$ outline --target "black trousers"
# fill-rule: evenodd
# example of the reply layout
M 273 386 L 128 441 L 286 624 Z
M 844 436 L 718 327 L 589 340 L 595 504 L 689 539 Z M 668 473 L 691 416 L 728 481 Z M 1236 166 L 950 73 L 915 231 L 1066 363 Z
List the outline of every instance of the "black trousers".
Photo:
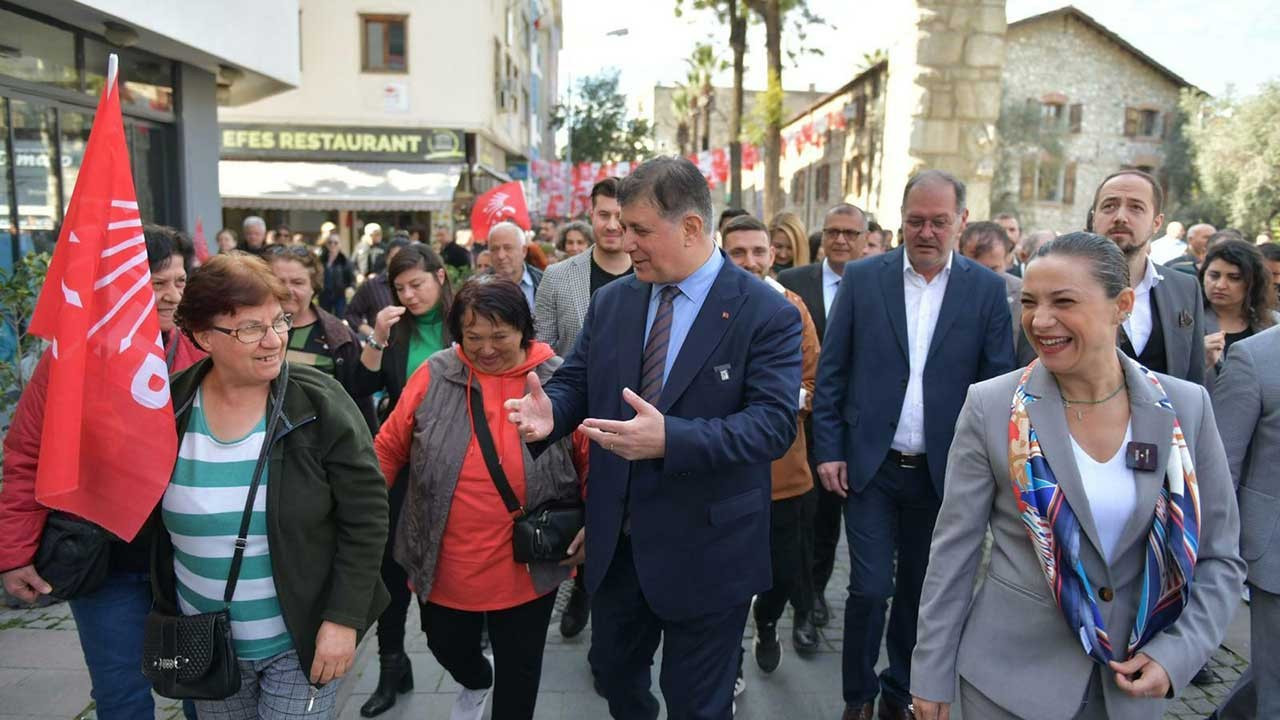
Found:
M 504 610 L 481 612 L 457 610 L 427 602 L 420 605 L 423 630 L 430 649 L 440 663 L 460 685 L 475 690 L 493 687 L 492 720 L 530 720 L 534 715 L 541 674 L 547 632 L 557 593 L 551 592 L 533 601 Z M 481 628 L 487 625 L 494 661 L 493 668 L 483 656 L 480 642 Z
M 400 653 L 404 652 L 405 627 L 408 608 L 412 597 L 406 572 L 393 558 L 394 539 L 400 513 L 404 503 L 408 484 L 406 478 L 402 477 L 388 490 L 389 515 L 388 534 L 381 566 L 381 577 L 390 595 L 390 602 L 379 618 L 376 630 L 380 655 Z
M 814 603 L 810 572 L 810 562 L 806 539 L 809 499 L 806 494 L 771 502 L 771 554 L 773 585 L 771 589 L 757 596 L 754 608 L 754 618 L 757 623 L 775 623 L 782 615 L 789 599 L 793 604 L 797 621 L 807 616 Z

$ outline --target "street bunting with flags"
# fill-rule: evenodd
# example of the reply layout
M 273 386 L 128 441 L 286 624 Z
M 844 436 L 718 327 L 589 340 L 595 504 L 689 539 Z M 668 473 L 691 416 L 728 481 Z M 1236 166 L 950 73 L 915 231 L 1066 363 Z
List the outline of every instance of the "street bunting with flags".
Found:
M 121 116 L 116 55 L 110 55 L 107 80 L 95 117 L 77 180 L 29 330 L 51 342 L 52 357 L 35 491 L 37 502 L 90 520 L 125 540 L 133 539 L 165 492 L 176 456 L 177 442 L 165 360 L 139 212 Z

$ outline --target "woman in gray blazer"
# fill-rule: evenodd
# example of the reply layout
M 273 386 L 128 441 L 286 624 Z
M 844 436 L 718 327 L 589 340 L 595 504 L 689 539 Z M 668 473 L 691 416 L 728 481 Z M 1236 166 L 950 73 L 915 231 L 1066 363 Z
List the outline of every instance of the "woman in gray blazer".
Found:
M 1159 719 L 1167 699 L 1186 685 L 1220 642 L 1237 604 L 1245 571 L 1238 550 L 1239 522 L 1232 485 L 1207 393 L 1197 385 L 1146 370 L 1115 350 L 1117 330 L 1135 303 L 1124 255 L 1110 240 L 1087 233 L 1071 233 L 1044 245 L 1024 273 L 1022 324 L 1039 357 L 1030 367 L 970 387 L 948 459 L 945 490 L 922 596 L 911 682 L 917 719 L 947 718 L 957 690 L 965 720 L 1106 718 Z M 989 568 L 976 595 L 971 593 L 988 525 L 993 536 Z

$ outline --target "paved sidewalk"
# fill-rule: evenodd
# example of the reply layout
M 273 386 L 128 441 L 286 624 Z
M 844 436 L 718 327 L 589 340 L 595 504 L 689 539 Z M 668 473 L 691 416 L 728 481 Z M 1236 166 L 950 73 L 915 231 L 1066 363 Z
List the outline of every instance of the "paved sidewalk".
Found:
M 88 720 L 95 718 L 89 684 L 71 614 L 65 603 L 46 608 L 26 610 L 0 610 L 0 720 Z M 835 720 L 841 714 L 840 681 L 841 628 L 843 623 L 843 588 L 847 580 L 847 555 L 843 548 L 827 595 L 833 611 L 832 624 L 823 631 L 822 651 L 810 659 L 798 658 L 790 644 L 790 612 L 784 618 L 779 631 L 785 651 L 781 667 L 771 675 L 761 674 L 750 654 L 750 625 L 744 638 L 746 690 L 738 699 L 739 720 Z M 559 637 L 558 620 L 564 598 L 562 593 L 549 633 L 536 718 L 540 720 L 598 720 L 608 717 L 606 703 L 593 692 L 586 660 L 590 629 L 571 641 Z M 381 717 L 387 720 L 447 718 L 458 686 L 429 654 L 414 608 L 410 613 L 407 645 L 414 667 L 415 689 Z M 1230 688 L 1247 664 L 1247 611 L 1241 611 L 1228 636 L 1227 647 L 1220 648 L 1211 663 L 1219 682 L 1203 688 L 1189 687 L 1170 707 L 1165 720 L 1191 720 L 1205 717 Z M 359 718 L 358 710 L 376 685 L 378 669 L 375 640 L 371 636 L 359 649 L 356 670 L 343 683 L 339 698 L 342 720 Z M 182 717 L 179 703 L 158 698 L 156 718 L 175 720 Z

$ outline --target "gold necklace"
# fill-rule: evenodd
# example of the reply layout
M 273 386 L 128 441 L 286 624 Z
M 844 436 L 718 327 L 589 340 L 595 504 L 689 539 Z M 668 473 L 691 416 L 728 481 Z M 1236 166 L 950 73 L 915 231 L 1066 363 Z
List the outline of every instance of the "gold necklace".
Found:
M 1123 378 L 1122 381 L 1117 388 L 1101 399 L 1093 400 L 1071 400 L 1063 396 L 1062 399 L 1065 409 L 1070 411 L 1073 405 L 1082 406 L 1089 406 L 1088 409 L 1106 402 L 1118 395 L 1126 386 L 1126 382 Z M 1078 421 L 1082 421 L 1085 410 L 1077 409 L 1074 411 Z

